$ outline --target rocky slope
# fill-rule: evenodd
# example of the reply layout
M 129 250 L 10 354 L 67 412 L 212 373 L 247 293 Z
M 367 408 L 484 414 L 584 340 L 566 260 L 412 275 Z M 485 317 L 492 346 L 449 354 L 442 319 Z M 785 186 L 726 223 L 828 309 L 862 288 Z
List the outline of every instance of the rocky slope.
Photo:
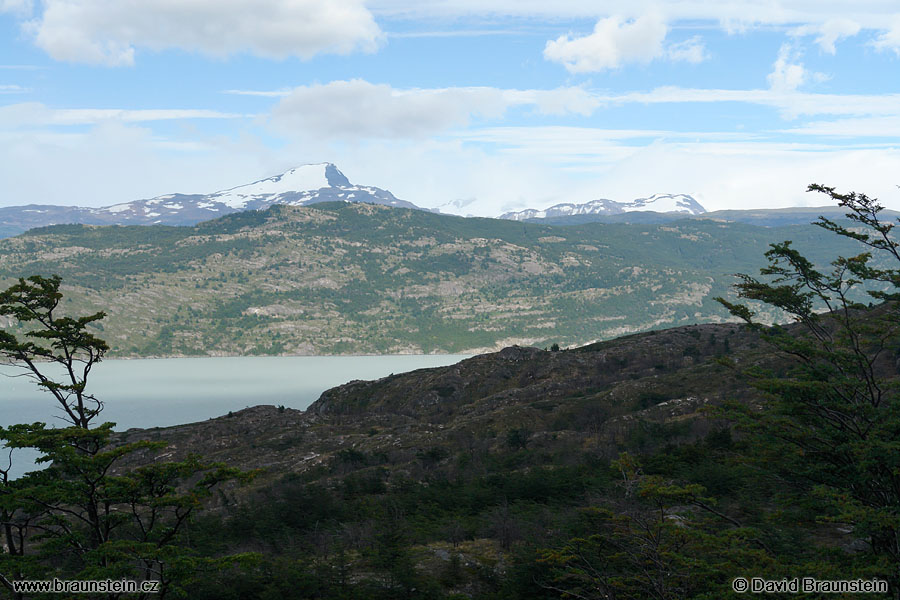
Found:
M 266 468 L 266 479 L 294 473 L 319 479 L 384 466 L 414 476 L 429 461 L 441 461 L 461 451 L 509 449 L 511 445 L 577 453 L 588 451 L 610 458 L 627 446 L 633 448 L 643 443 L 692 439 L 707 432 L 712 425 L 703 408 L 726 399 L 753 398 L 755 393 L 730 369 L 716 360 L 727 355 L 740 366 L 770 360 L 757 337 L 736 324 L 685 327 L 636 335 L 574 349 L 554 352 L 516 345 L 494 353 L 473 357 L 452 366 L 419 370 L 371 381 L 355 381 L 327 391 L 305 411 L 266 406 L 257 406 L 203 422 L 165 428 L 127 431 L 122 440 L 161 439 L 170 442 L 167 458 L 192 452 L 247 469 Z

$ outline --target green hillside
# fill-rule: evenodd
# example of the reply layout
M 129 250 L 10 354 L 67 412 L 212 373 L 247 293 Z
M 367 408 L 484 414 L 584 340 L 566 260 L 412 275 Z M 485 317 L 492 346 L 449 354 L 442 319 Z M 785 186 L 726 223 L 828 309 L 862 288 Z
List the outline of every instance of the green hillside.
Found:
M 729 294 L 734 272 L 755 272 L 763 262 L 763 252 L 772 240 L 792 239 L 811 258 L 853 253 L 816 227 L 802 226 L 768 229 L 744 224 L 691 220 L 662 224 L 586 224 L 565 227 L 442 215 L 362 204 L 334 203 L 299 208 L 278 206 L 264 212 L 238 213 L 191 227 L 66 225 L 41 228 L 0 242 L 0 287 L 28 274 L 61 275 L 67 287 L 67 311 L 106 310 L 103 335 L 118 356 L 473 352 L 517 344 L 569 346 L 654 328 L 726 320 L 726 314 L 711 298 Z

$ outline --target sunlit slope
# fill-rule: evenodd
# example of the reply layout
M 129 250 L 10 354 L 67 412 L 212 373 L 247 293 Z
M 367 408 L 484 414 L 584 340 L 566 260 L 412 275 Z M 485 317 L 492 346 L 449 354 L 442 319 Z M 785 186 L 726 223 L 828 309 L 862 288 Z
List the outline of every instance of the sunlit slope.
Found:
M 592 224 L 562 227 L 489 219 L 472 219 L 363 204 L 329 203 L 308 207 L 274 206 L 267 211 L 238 213 L 190 227 L 144 226 L 53 226 L 0 241 L 0 284 L 31 274 L 60 274 L 66 285 L 66 311 L 106 310 L 103 334 L 118 355 L 329 354 L 360 353 L 466 352 L 519 344 L 571 346 L 651 328 L 724 320 L 726 315 L 712 298 L 729 294 L 734 272 L 757 272 L 769 242 L 791 239 L 814 259 L 859 251 L 848 245 L 836 247 L 834 237 L 810 225 L 774 229 L 708 221 L 681 221 L 662 225 Z

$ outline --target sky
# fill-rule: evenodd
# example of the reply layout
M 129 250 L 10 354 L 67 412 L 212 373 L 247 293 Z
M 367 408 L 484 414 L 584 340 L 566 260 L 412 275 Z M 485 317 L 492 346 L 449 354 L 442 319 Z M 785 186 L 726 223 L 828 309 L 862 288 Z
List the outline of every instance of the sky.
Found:
M 675 0 L 668 1 L 476 0 L 0 0 L 0 206 L 39 204 L 101 206 L 172 193 L 210 193 L 275 175 L 302 164 L 332 162 L 354 183 L 377 186 L 417 205 L 460 214 L 495 216 L 507 211 L 603 198 L 626 201 L 656 193 L 690 193 L 709 210 L 824 205 L 828 198 L 805 192 L 811 182 L 865 193 L 900 211 L 900 4 L 895 0 Z

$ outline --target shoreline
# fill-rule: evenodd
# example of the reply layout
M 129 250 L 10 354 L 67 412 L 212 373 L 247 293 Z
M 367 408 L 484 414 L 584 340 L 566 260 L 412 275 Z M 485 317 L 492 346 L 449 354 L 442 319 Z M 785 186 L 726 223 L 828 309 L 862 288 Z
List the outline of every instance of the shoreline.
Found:
M 304 358 L 377 358 L 381 357 L 388 358 L 411 357 L 438 357 L 442 356 L 471 358 L 484 352 L 472 353 L 464 352 L 462 353 L 411 353 L 389 354 L 293 354 L 259 355 L 230 354 L 214 355 L 179 355 L 133 356 L 116 356 L 106 357 L 100 362 L 121 361 L 178 359 L 223 359 L 240 358 L 251 359 Z

